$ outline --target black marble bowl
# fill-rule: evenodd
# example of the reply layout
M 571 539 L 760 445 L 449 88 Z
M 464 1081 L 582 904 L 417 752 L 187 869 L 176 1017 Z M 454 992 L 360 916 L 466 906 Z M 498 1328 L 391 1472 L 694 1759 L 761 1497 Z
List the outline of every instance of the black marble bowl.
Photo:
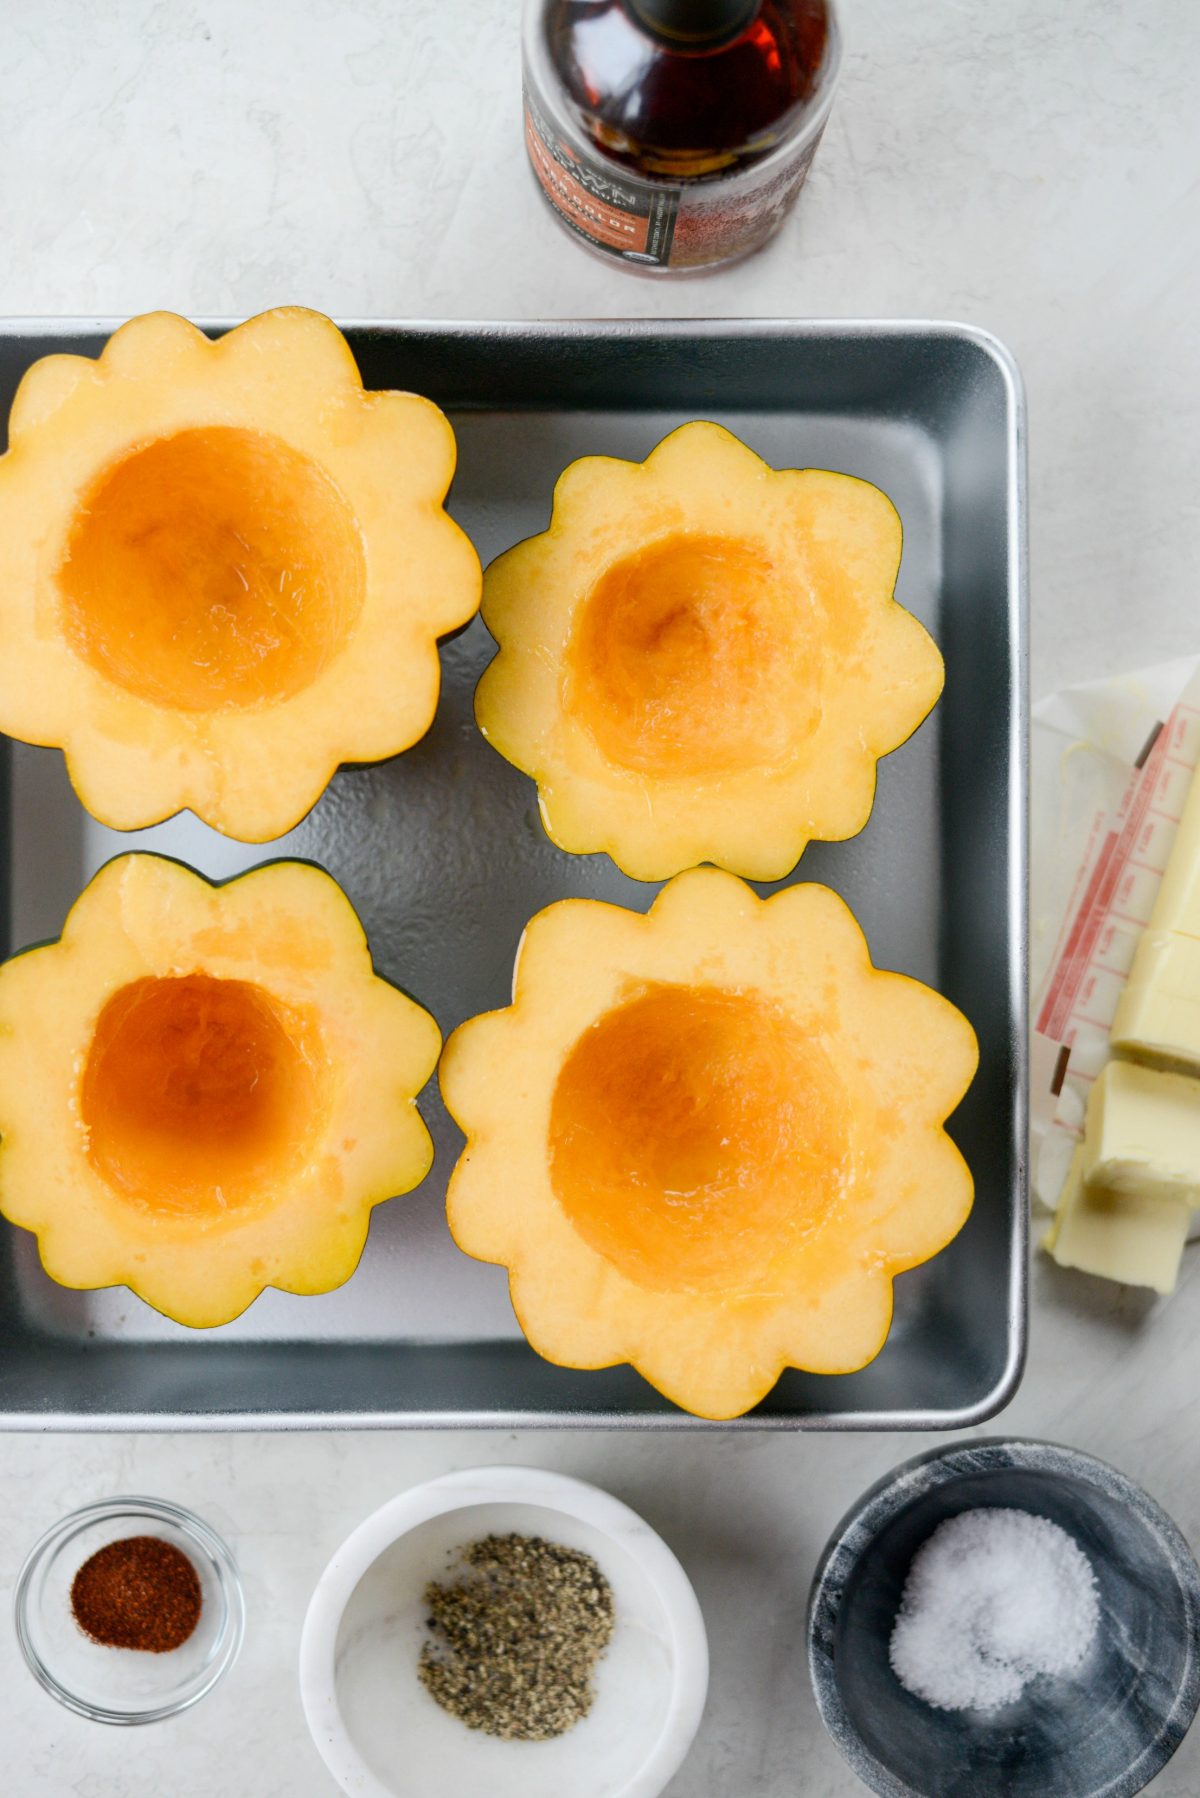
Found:
M 1107 1464 L 1071 1449 L 1037 1441 L 987 1440 L 934 1451 L 904 1464 L 865 1494 L 834 1532 L 817 1571 L 810 1601 L 808 1636 L 810 1672 L 823 1722 L 860 1779 L 881 1798 L 1129 1798 L 1144 1788 L 1179 1746 L 1200 1703 L 1200 1571 L 1179 1528 L 1145 1492 Z M 1051 1519 L 1074 1537 L 1092 1564 L 1100 1590 L 1101 1614 L 1089 1659 L 1075 1676 L 1034 1680 L 1017 1703 L 990 1714 L 937 1710 L 906 1691 L 890 1667 L 888 1646 L 913 1554 L 945 1518 L 976 1507 L 1015 1507 Z

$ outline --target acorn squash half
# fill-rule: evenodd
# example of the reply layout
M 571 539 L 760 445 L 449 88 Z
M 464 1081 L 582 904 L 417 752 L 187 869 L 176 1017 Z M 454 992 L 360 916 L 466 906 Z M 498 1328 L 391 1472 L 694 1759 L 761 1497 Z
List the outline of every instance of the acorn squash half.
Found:
M 447 1042 L 439 1072 L 445 1102 L 468 1139 L 447 1191 L 450 1230 L 467 1254 L 508 1267 L 513 1307 L 533 1348 L 559 1365 L 594 1369 L 627 1360 L 677 1405 L 709 1419 L 733 1418 L 760 1401 L 788 1365 L 826 1374 L 856 1371 L 877 1355 L 890 1329 L 893 1275 L 931 1257 L 955 1235 L 972 1207 L 972 1176 L 942 1125 L 969 1085 L 978 1061 L 973 1029 L 950 1002 L 913 979 L 875 969 L 851 910 L 827 887 L 798 884 L 764 901 L 735 876 L 699 868 L 670 881 L 645 916 L 593 900 L 565 899 L 530 921 L 517 959 L 512 1006 L 465 1022 Z
M 550 528 L 503 554 L 484 574 L 483 618 L 500 648 L 478 686 L 475 716 L 484 735 L 505 757 L 537 781 L 544 828 L 561 848 L 577 853 L 605 850 L 627 875 L 657 881 L 707 859 L 754 880 L 775 880 L 793 868 L 809 839 L 845 839 L 864 827 L 873 803 L 877 759 L 906 740 L 937 701 L 944 677 L 941 656 L 926 630 L 892 598 L 901 554 L 901 523 L 888 498 L 861 479 L 819 470 L 773 470 L 726 429 L 695 421 L 673 432 L 640 464 L 593 456 L 572 463 L 557 483 Z
M 374 973 L 362 927 L 340 887 L 320 869 L 298 862 L 273 863 L 216 888 L 183 866 L 156 856 L 132 853 L 104 866 L 74 905 L 59 941 L 20 954 L 0 967 L 0 1212 L 37 1235 L 45 1270 L 64 1287 L 125 1285 L 179 1323 L 205 1327 L 232 1320 L 268 1285 L 306 1294 L 327 1291 L 348 1279 L 361 1256 L 372 1206 L 419 1183 L 431 1164 L 433 1147 L 414 1100 L 436 1064 L 441 1036 L 431 1015 Z
M 13 400 L 7 453 L 0 459 L 0 730 L 31 743 L 63 747 L 74 788 L 92 815 L 118 830 L 149 825 L 187 807 L 227 835 L 256 843 L 285 833 L 314 805 L 339 763 L 376 761 L 411 746 L 432 722 L 439 690 L 438 637 L 465 623 L 477 609 L 481 574 L 473 548 L 442 508 L 456 459 L 452 427 L 434 404 L 413 394 L 366 392 L 346 340 L 327 317 L 287 307 L 253 318 L 214 342 L 182 318 L 161 312 L 134 319 L 115 333 L 98 360 L 56 354 L 32 365 Z

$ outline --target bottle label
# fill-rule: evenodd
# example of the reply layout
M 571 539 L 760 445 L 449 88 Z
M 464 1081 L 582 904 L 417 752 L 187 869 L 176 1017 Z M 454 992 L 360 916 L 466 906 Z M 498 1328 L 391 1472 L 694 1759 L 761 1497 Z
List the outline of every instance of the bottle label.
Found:
M 525 100 L 526 145 L 533 170 L 549 202 L 571 228 L 595 246 L 628 262 L 665 266 L 669 259 L 681 194 L 677 187 L 652 184 L 619 173 L 555 133 L 526 89 Z

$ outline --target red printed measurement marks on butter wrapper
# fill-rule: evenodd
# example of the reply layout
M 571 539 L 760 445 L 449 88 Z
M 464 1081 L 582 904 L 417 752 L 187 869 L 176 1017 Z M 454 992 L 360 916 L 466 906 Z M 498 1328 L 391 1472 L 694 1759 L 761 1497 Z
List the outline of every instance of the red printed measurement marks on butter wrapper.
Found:
M 1152 729 L 1114 808 L 1098 810 L 1090 821 L 1051 962 L 1033 1008 L 1031 1122 L 1036 1151 L 1034 1190 L 1045 1205 L 1054 1206 L 1074 1149 L 1082 1135 L 1089 1089 L 1107 1060 L 1112 1023 L 1142 931 L 1148 926 L 1200 753 L 1200 696 L 1194 680 L 1166 717 Z
M 611 170 L 589 157 L 584 146 L 570 143 L 553 129 L 527 93 L 525 99 L 526 143 L 531 165 L 548 199 L 569 226 L 595 246 L 626 260 L 663 267 L 668 263 L 680 198 L 678 188 L 613 175 Z

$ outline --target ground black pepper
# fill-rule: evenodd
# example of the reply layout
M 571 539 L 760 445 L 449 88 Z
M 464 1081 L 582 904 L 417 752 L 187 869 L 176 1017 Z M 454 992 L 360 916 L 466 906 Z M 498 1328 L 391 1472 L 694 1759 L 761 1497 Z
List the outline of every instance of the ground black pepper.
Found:
M 201 1614 L 202 1600 L 200 1581 L 193 1563 L 182 1551 L 160 1538 L 142 1535 L 111 1542 L 88 1558 L 75 1574 L 70 1595 L 73 1614 L 83 1632 L 100 1645 L 157 1653 L 174 1651 L 192 1635 Z
M 419 1665 L 419 1679 L 439 1704 L 470 1727 L 504 1739 L 544 1741 L 564 1733 L 587 1715 L 593 1702 L 592 1674 L 614 1631 L 614 1607 L 611 1587 L 592 1556 L 534 1537 L 513 1534 L 483 1538 L 454 1556 L 464 1569 L 453 1583 L 430 1582 L 424 1594 L 434 1640 L 423 1645 Z

